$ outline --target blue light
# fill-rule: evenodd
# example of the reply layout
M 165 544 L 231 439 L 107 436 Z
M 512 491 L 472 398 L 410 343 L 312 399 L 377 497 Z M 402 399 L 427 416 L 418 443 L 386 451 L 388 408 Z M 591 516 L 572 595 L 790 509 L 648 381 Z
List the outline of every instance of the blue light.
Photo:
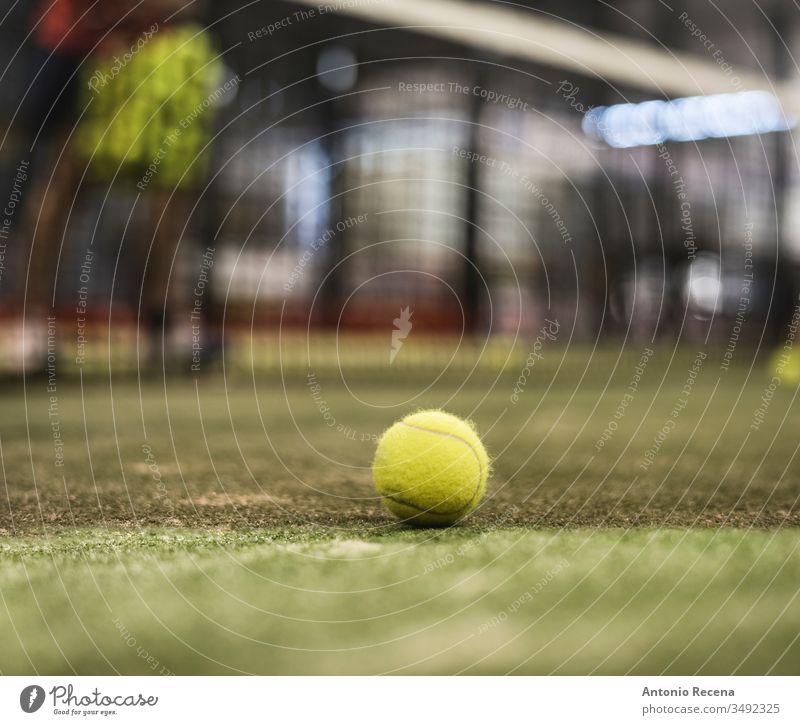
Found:
M 711 138 L 722 138 L 790 130 L 797 120 L 784 114 L 776 97 L 766 91 L 747 91 L 735 93 L 681 98 L 669 102 L 657 100 L 592 108 L 585 115 L 581 126 L 586 134 L 602 140 L 610 146 L 620 148 L 659 144 L 665 141 L 695 141 Z

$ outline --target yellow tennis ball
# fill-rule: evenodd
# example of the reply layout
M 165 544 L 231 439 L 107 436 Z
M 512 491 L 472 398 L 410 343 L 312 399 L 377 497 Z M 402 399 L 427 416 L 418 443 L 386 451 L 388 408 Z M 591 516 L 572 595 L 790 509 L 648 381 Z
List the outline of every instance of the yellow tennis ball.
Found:
M 373 474 L 376 487 L 388 509 L 404 521 L 419 526 L 445 526 L 453 523 L 473 510 L 484 494 L 489 473 L 489 458 L 473 424 L 440 410 L 426 410 L 409 415 L 392 425 L 383 435 L 379 441 L 373 465 Z
M 800 350 L 794 349 L 786 350 L 783 347 L 773 354 L 770 364 L 771 369 L 774 375 L 780 379 L 783 384 L 790 386 L 796 386 L 800 385 Z

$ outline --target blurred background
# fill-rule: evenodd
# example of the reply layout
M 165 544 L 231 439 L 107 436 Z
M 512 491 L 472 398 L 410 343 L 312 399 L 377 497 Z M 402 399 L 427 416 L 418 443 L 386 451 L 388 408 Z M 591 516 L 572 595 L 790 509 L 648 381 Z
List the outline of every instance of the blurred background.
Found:
M 0 510 L 2 589 L 0 669 L 3 673 L 279 673 L 796 674 L 799 670 L 800 494 L 796 403 L 800 394 L 800 193 L 795 128 L 800 113 L 797 4 L 781 0 L 521 1 L 457 0 L 0 0 L 0 472 L 6 503 Z M 374 488 L 371 466 L 380 432 L 418 407 L 442 408 L 473 421 L 493 460 L 487 495 L 465 523 L 436 533 L 410 529 L 391 516 Z
M 123 369 L 164 363 L 195 371 L 224 356 L 269 365 L 276 335 L 351 333 L 351 354 L 366 360 L 360 340 L 380 340 L 379 365 L 413 325 L 417 358 L 396 353 L 398 362 L 423 364 L 443 340 L 523 341 L 526 349 L 542 327 L 557 321 L 560 341 L 707 341 L 739 362 L 782 344 L 797 301 L 800 189 L 793 132 L 797 67 L 790 52 L 798 25 L 783 3 L 664 3 L 416 1 L 274 2 L 8 0 L 0 18 L 0 343 L 5 372 L 42 371 L 57 339 L 61 371 Z

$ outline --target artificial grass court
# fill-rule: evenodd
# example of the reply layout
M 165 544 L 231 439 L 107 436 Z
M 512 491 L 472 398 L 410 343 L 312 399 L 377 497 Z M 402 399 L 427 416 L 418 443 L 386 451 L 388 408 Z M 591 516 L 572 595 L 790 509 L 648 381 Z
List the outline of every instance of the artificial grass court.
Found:
M 133 531 L 80 529 L 45 539 L 14 539 L 4 544 L 1 666 L 2 673 L 283 673 L 287 674 L 442 673 L 610 674 L 614 673 L 797 674 L 800 663 L 797 598 L 800 563 L 797 532 L 733 529 L 508 529 L 488 531 L 477 523 L 437 533 L 399 529 L 378 533 L 356 524 L 346 536 L 306 526 L 223 532 L 156 528 Z
M 687 395 L 682 394 L 694 353 L 681 357 L 655 355 L 615 430 L 599 449 L 596 445 L 621 402 L 639 354 L 613 366 L 616 356 L 540 370 L 513 403 L 511 396 L 519 370 L 447 374 L 421 369 L 387 379 L 376 371 L 318 367 L 312 372 L 211 373 L 199 378 L 58 380 L 55 410 L 44 379 L 0 390 L 0 451 L 6 500 L 0 512 L 1 673 L 115 673 L 548 673 L 799 674 L 800 665 L 800 530 L 797 389 L 786 385 L 775 390 L 756 430 L 750 427 L 770 379 L 763 367 L 740 366 L 721 373 L 709 360 Z M 448 530 L 414 530 L 397 523 L 376 498 L 369 469 L 377 435 L 401 415 L 428 405 L 473 417 L 495 462 L 487 498 L 469 520 Z M 656 447 L 655 438 L 677 408 L 674 426 Z

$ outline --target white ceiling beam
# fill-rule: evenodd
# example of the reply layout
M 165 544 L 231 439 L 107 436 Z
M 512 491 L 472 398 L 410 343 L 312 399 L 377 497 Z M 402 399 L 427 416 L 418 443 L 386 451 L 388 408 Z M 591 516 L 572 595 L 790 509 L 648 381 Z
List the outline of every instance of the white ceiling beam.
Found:
M 398 27 L 498 54 L 601 79 L 615 86 L 644 90 L 656 97 L 676 97 L 734 92 L 740 90 L 767 90 L 779 97 L 787 114 L 797 114 L 800 110 L 798 93 L 792 88 L 774 84 L 769 77 L 744 69 L 734 71 L 740 82 L 736 85 L 715 59 L 700 54 L 668 49 L 620 35 L 586 28 L 548 17 L 536 12 L 460 0 L 349 0 L 339 3 L 334 0 L 325 6 L 327 11 L 388 27 Z M 321 0 L 292 0 L 297 4 L 319 8 Z

